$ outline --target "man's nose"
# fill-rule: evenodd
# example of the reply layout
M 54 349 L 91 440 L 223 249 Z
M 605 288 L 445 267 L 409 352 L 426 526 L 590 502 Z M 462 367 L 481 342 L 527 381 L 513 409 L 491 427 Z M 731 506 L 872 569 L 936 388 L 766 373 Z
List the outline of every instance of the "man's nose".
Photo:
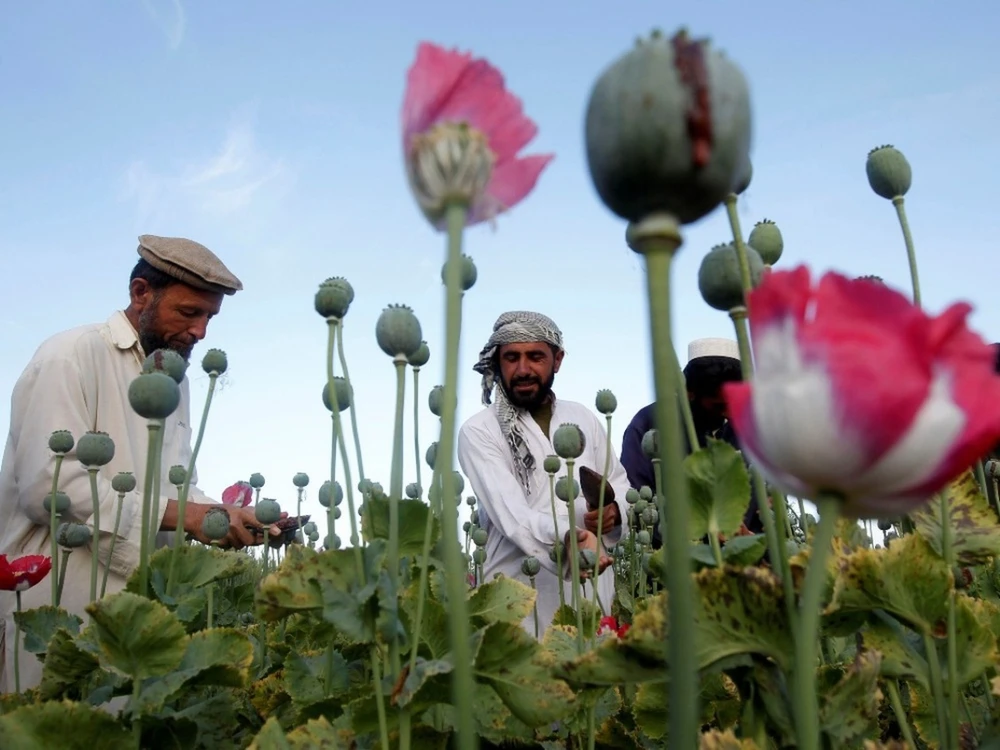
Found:
M 200 341 L 204 339 L 207 333 L 208 320 L 204 318 L 192 323 L 188 330 L 190 335 L 198 341 Z

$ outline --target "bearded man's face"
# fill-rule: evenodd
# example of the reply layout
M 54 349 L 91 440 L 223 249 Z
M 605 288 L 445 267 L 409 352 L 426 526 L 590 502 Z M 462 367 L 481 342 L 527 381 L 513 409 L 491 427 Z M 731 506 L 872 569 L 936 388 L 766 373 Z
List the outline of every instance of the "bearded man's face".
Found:
M 551 393 L 555 375 L 561 364 L 564 353 L 560 350 L 554 351 L 547 343 L 541 342 L 507 344 L 500 347 L 497 355 L 500 372 L 500 382 L 508 399 L 514 406 L 531 411 L 544 403 Z
M 142 303 L 138 318 L 138 333 L 140 344 L 147 355 L 158 349 L 172 349 L 188 361 L 195 345 L 206 336 L 208 322 L 220 311 L 223 295 L 197 289 L 179 283 L 157 290 L 149 290 L 147 294 L 141 295 Z

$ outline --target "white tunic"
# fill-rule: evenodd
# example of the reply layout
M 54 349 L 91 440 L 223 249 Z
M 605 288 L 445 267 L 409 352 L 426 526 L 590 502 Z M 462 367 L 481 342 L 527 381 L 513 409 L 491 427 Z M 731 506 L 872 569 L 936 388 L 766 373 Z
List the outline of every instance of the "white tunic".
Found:
M 462 471 L 469 480 L 478 501 L 479 524 L 488 532 L 483 578 L 489 582 L 497 572 L 530 585 L 530 581 L 521 571 L 522 560 L 528 555 L 539 559 L 541 570 L 535 579 L 540 638 L 551 623 L 559 604 L 557 568 L 548 556 L 555 540 L 564 538 L 569 526 L 569 505 L 556 497 L 557 535 L 551 510 L 549 477 L 543 469 L 544 458 L 555 453 L 550 440 L 529 414 L 518 416 L 527 445 L 535 459 L 535 469 L 530 479 L 531 491 L 527 496 L 515 473 L 513 456 L 502 435 L 495 407 L 491 405 L 465 422 L 458 435 L 458 458 Z M 562 423 L 575 423 L 582 429 L 586 441 L 585 450 L 575 464 L 576 478 L 581 465 L 603 474 L 607 445 L 607 433 L 601 419 L 588 408 L 577 402 L 554 400 L 549 432 L 552 436 Z M 610 547 L 620 539 L 627 520 L 625 495 L 630 487 L 625 470 L 612 447 L 608 478 L 621 512 L 622 524 L 603 536 L 605 547 Z M 605 612 L 609 615 L 615 591 L 613 567 L 609 566 L 599 578 L 598 593 Z M 575 501 L 577 528 L 584 528 L 583 516 L 588 511 L 582 493 Z M 521 624 L 534 636 L 534 617 L 532 613 Z M 564 579 L 566 604 L 572 603 L 568 574 Z M 592 601 L 592 587 L 588 582 L 585 595 Z M 555 479 L 566 475 L 565 461 Z
M 42 343 L 15 385 L 11 402 L 11 421 L 0 473 L 0 553 L 12 558 L 32 554 L 51 555 L 49 515 L 42 503 L 51 490 L 55 458 L 47 446 L 50 434 L 59 429 L 69 430 L 77 441 L 88 429 L 106 432 L 115 441 L 115 458 L 101 469 L 97 479 L 100 508 L 101 549 L 98 588 L 102 582 L 119 499 L 110 482 L 118 471 L 133 471 L 137 481 L 136 490 L 125 496 L 106 593 L 121 591 L 138 564 L 143 490 L 148 440 L 147 421 L 132 411 L 127 395 L 130 382 L 140 374 L 144 355 L 136 332 L 123 312 L 117 311 L 103 324 L 87 325 L 59 333 Z M 180 405 L 165 422 L 159 516 L 154 522 L 159 527 L 168 499 L 177 496 L 167 477 L 171 465 L 188 465 L 191 454 L 190 388 L 186 379 L 182 382 Z M 89 622 L 85 609 L 89 602 L 91 546 L 76 548 L 69 557 L 60 606 Z M 71 519 L 91 524 L 92 502 L 88 473 L 76 459 L 75 449 L 63 460 L 58 487 L 71 498 Z M 0 678 L 0 693 L 14 690 L 13 657 L 15 595 L 0 591 L 0 614 L 5 626 L 0 632 L 0 654 L 4 668 Z M 41 676 L 41 662 L 22 648 L 20 659 L 20 689 L 37 686 Z M 51 603 L 51 581 L 49 577 L 22 594 L 22 609 L 30 609 Z M 196 471 L 188 494 L 191 502 L 212 503 L 195 485 Z M 174 534 L 159 534 L 159 544 L 168 541 Z M 57 560 L 53 560 L 52 576 L 57 573 Z

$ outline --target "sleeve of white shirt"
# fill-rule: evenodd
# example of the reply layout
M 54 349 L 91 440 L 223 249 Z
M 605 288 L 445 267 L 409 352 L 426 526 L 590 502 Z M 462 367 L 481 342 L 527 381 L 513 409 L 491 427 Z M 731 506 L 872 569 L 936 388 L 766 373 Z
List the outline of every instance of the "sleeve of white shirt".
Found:
M 46 527 L 50 525 L 50 514 L 44 509 L 43 500 L 51 494 L 56 460 L 48 447 L 49 436 L 56 430 L 68 430 L 76 441 L 92 427 L 86 400 L 87 387 L 86 378 L 75 361 L 67 356 L 49 356 L 33 364 L 17 384 L 12 399 L 11 429 L 16 432 L 15 472 L 19 479 L 18 508 L 32 523 Z M 113 557 L 109 564 L 112 571 L 123 576 L 130 575 L 138 561 L 142 496 L 142 488 L 138 487 L 123 498 L 122 515 Z M 65 456 L 60 468 L 58 488 L 69 497 L 71 505 L 64 517 L 82 523 L 92 523 L 93 504 L 89 473 L 78 461 L 75 448 Z M 96 480 L 100 517 L 101 546 L 106 550 L 113 532 L 119 495 L 112 487 L 110 470 L 105 466 L 98 471 Z
M 558 570 L 548 555 L 556 539 L 555 525 L 550 511 L 541 512 L 530 507 L 526 500 L 524 490 L 514 474 L 508 467 L 510 459 L 509 449 L 486 431 L 477 426 L 463 425 L 459 433 L 457 449 L 459 463 L 485 513 L 501 535 L 521 549 L 525 556 L 535 556 L 543 567 L 554 573 Z
M 610 450 L 610 462 L 608 476 L 608 485 L 614 489 L 615 495 L 615 504 L 619 507 L 621 524 L 603 534 L 603 545 L 608 547 L 617 543 L 621 538 L 628 524 L 628 506 L 626 498 L 626 494 L 631 487 L 626 471 L 613 447 Z M 606 429 L 599 419 L 595 417 L 593 423 L 592 438 L 595 444 L 598 466 L 594 467 L 596 471 L 603 472 L 608 453 L 608 443 Z

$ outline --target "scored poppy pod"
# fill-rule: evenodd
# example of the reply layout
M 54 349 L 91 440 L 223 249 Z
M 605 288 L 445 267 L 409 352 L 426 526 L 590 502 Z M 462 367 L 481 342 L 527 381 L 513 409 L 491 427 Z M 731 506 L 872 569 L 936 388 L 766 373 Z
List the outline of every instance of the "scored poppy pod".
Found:
M 808 269 L 800 267 L 792 271 L 768 272 L 747 300 L 756 369 L 752 382 L 726 384 L 724 392 L 740 444 L 760 470 L 776 485 L 801 498 L 833 494 L 843 499 L 842 513 L 850 517 L 870 518 L 902 514 L 920 505 L 985 454 L 1000 438 L 1000 378 L 994 372 L 995 351 L 966 326 L 971 307 L 959 302 L 935 317 L 927 314 L 901 294 L 884 285 L 828 272 L 813 285 Z

